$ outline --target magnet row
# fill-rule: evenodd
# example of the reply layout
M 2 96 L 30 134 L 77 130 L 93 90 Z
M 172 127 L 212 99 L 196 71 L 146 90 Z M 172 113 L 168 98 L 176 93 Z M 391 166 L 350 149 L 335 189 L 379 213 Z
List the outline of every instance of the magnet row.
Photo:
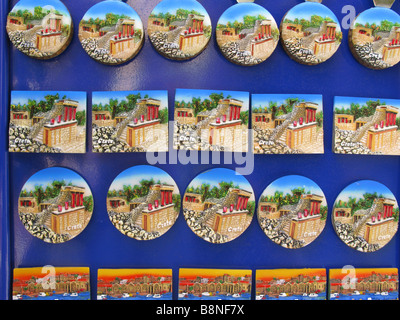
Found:
M 342 41 L 343 35 L 338 19 L 330 9 L 316 1 L 306 1 L 289 10 L 282 20 L 280 28 L 268 10 L 254 3 L 239 3 L 227 9 L 218 20 L 215 33 L 216 41 L 223 56 L 231 62 L 244 66 L 252 66 L 260 64 L 272 55 L 280 39 L 284 49 L 292 59 L 302 64 L 317 65 L 331 58 L 338 49 Z M 79 23 L 79 39 L 83 48 L 90 57 L 101 63 L 113 65 L 124 63 L 134 58 L 143 46 L 145 33 L 142 21 L 134 9 L 123 1 L 101 1 L 88 10 Z M 163 0 L 152 11 L 147 22 L 147 33 L 154 48 L 164 57 L 175 60 L 186 60 L 194 58 L 204 50 L 212 37 L 213 29 L 209 15 L 203 6 L 195 0 L 180 1 L 177 6 L 177 0 Z M 73 22 L 68 10 L 60 0 L 45 0 L 33 7 L 30 0 L 20 0 L 8 15 L 6 28 L 12 43 L 21 51 L 31 57 L 39 59 L 50 59 L 60 54 L 68 47 L 73 35 Z M 354 20 L 349 33 L 349 41 L 352 53 L 361 64 L 373 69 L 383 69 L 394 66 L 400 61 L 400 16 L 392 10 L 385 7 L 378 6 L 364 11 Z
M 125 170 L 114 179 L 107 192 L 106 209 L 112 225 L 124 235 L 140 241 L 152 240 L 160 237 L 172 228 L 182 210 L 187 226 L 200 238 L 212 244 L 223 244 L 234 240 L 246 232 L 256 213 L 261 230 L 273 242 L 287 249 L 301 249 L 315 241 L 324 230 L 328 217 L 328 206 L 324 193 L 316 183 L 305 177 L 297 175 L 284 176 L 274 181 L 265 189 L 256 203 L 254 192 L 248 180 L 234 170 L 223 168 L 216 168 L 203 172 L 192 180 L 181 197 L 179 189 L 172 177 L 160 168 L 148 165 L 138 165 Z M 64 243 L 78 236 L 87 226 L 94 210 L 94 200 L 88 184 L 80 175 L 69 169 L 58 167 L 50 167 L 42 170 L 33 175 L 24 185 L 19 195 L 18 204 L 18 214 L 23 226 L 34 236 L 48 243 Z M 396 198 L 388 188 L 379 182 L 368 180 L 353 182 L 338 195 L 331 212 L 332 224 L 338 236 L 346 245 L 360 252 L 375 252 L 391 241 L 398 229 L 399 208 Z
M 398 300 L 398 268 L 356 268 L 347 266 L 341 269 L 326 269 L 322 268 L 304 269 L 260 269 L 255 271 L 255 278 L 253 282 L 252 270 L 232 269 L 199 269 L 179 268 L 178 288 L 174 288 L 172 269 L 97 269 L 97 300 L 173 300 L 173 294 L 176 289 L 178 300 L 325 300 Z M 14 268 L 13 295 L 13 300 L 90 300 L 91 289 L 90 284 L 90 269 L 83 267 L 58 267 L 47 266 L 34 268 Z M 157 307 L 157 314 L 167 314 L 169 306 Z M 255 294 L 253 298 L 252 287 Z
M 256 154 L 324 154 L 324 112 L 322 95 L 304 94 L 254 94 L 238 91 L 176 89 L 173 109 L 168 107 L 168 92 L 164 90 L 120 91 L 93 92 L 91 102 L 91 150 L 96 153 L 163 152 L 178 150 L 240 152 L 252 152 Z M 9 151 L 35 153 L 85 153 L 88 110 L 86 92 L 66 91 L 12 91 L 10 103 Z M 399 155 L 399 116 L 400 100 L 392 99 L 345 97 L 336 96 L 333 105 L 333 152 L 343 154 L 386 155 Z M 173 112 L 173 121 L 167 122 Z

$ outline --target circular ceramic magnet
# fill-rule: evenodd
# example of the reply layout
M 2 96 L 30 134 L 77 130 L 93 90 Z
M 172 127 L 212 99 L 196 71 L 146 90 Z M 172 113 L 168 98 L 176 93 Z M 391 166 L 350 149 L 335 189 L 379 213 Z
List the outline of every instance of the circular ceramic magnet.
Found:
M 306 1 L 297 5 L 287 12 L 283 18 L 280 26 L 281 38 L 281 42 L 285 50 L 290 57 L 301 64 L 312 65 L 317 65 L 331 58 L 338 49 L 342 40 L 342 33 L 339 21 L 331 10 L 319 2 Z
M 6 27 L 10 40 L 18 50 L 31 57 L 39 59 L 49 59 L 59 55 L 68 47 L 73 35 L 73 23 L 69 12 L 63 3 L 58 0 L 20 0 L 13 8 L 7 17 L 7 23 Z
M 225 243 L 237 238 L 247 229 L 251 222 L 253 217 L 255 206 L 254 193 L 252 187 L 246 179 L 232 170 L 223 168 L 216 168 L 204 172 L 198 175 L 189 185 L 186 190 L 183 200 L 183 211 L 186 222 L 193 232 L 208 242 L 220 244 Z
M 399 208 L 395 196 L 387 187 L 380 183 L 369 180 L 362 180 L 351 184 L 344 189 L 338 196 L 335 202 L 332 217 L 332 222 L 336 232 L 340 239 L 350 247 L 362 252 L 373 252 L 379 250 L 391 240 L 397 231 L 398 227 Z
M 72 239 L 82 232 L 89 222 L 92 215 L 94 203 L 91 191 L 85 180 L 78 174 L 72 170 L 60 167 L 52 167 L 40 171 L 30 177 L 21 190 L 18 201 L 18 209 L 19 217 L 26 229 L 34 236 L 48 243 L 62 243 Z
M 120 1 L 107 0 L 96 4 L 87 11 L 80 22 L 79 27 L 79 38 L 82 46 L 89 56 L 99 62 L 110 65 L 116 65 L 124 63 L 134 58 L 138 53 L 142 47 L 144 42 L 144 31 L 141 19 L 134 9 L 124 2 Z
M 266 235 L 274 242 L 285 248 L 294 249 L 303 248 L 315 240 L 321 233 L 325 227 L 328 209 L 326 200 L 323 192 L 317 184 L 311 180 L 305 177 L 297 175 L 288 175 L 280 178 L 271 183 L 264 191 L 259 199 L 257 212 L 259 224 Z
M 179 215 L 181 199 L 178 187 L 172 177 L 163 170 L 153 166 L 145 165 L 138 165 L 130 168 L 124 171 L 117 176 L 112 183 L 109 189 L 107 197 L 107 212 L 112 223 L 121 233 L 137 240 L 151 240 L 160 237 L 172 227 Z
M 356 59 L 363 65 L 372 69 L 383 69 L 391 67 L 397 64 L 400 60 L 400 15 L 388 8 L 378 7 L 373 7 L 359 14 L 354 21 L 349 32 L 349 43 L 351 51 Z
M 230 61 L 239 65 L 246 66 L 256 65 L 266 60 L 274 52 L 279 40 L 279 30 L 275 20 L 267 10 L 259 5 L 252 3 L 238 3 L 225 11 L 219 19 L 216 30 L 216 37 L 218 45 L 223 55 Z
M 163 0 L 154 8 L 149 17 L 147 31 L 151 42 L 154 47 L 159 53 L 167 58 L 175 60 L 185 60 L 193 58 L 202 52 L 206 47 L 211 37 L 212 29 L 210 17 L 207 12 L 201 4 L 194 0 Z

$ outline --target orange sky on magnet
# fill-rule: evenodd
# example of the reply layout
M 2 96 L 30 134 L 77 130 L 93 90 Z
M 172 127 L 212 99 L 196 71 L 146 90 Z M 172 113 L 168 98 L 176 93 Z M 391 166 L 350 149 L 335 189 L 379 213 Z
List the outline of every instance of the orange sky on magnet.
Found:
M 43 267 L 37 267 L 35 268 L 18 268 L 14 269 L 14 279 L 25 280 L 27 280 L 33 277 L 40 278 L 42 278 L 49 274 L 48 270 L 44 270 Z M 74 274 L 84 275 L 85 274 L 89 274 L 89 268 L 85 267 L 55 267 L 56 276 L 61 273 Z M 42 270 L 45 271 L 42 273 Z
M 399 273 L 397 272 L 399 271 L 395 268 L 378 268 L 374 269 L 368 268 L 357 268 L 356 267 L 354 275 L 350 270 L 352 269 L 348 269 L 348 272 L 343 269 L 330 269 L 329 272 L 329 278 L 332 279 L 341 279 L 347 276 L 353 276 L 359 278 L 364 278 L 370 276 L 373 272 L 378 273 L 390 275 Z M 343 270 L 346 272 L 342 273 L 342 271 Z
M 168 277 L 168 276 L 172 277 L 172 269 L 98 269 L 98 279 L 106 281 L 114 280 L 117 277 L 124 279 L 141 277 L 144 275 L 148 275 L 164 277 Z
M 199 277 L 206 278 L 211 278 L 219 276 L 223 276 L 225 274 L 236 277 L 251 276 L 252 272 L 251 270 L 247 270 L 227 269 L 180 269 L 179 272 L 179 278 L 193 279 L 199 276 Z
M 273 280 L 273 278 L 284 279 L 289 279 L 295 277 L 296 277 L 301 274 L 307 276 L 320 276 L 318 277 L 326 276 L 326 269 L 269 269 L 267 270 L 257 270 L 256 273 L 256 280 L 269 281 Z

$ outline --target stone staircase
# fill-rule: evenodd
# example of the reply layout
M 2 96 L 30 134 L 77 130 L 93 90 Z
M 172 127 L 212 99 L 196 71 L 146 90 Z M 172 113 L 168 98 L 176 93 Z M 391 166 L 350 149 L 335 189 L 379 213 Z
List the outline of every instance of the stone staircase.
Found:
M 129 222 L 134 225 L 138 225 L 140 219 L 142 215 L 142 211 L 148 208 L 148 204 L 150 203 L 154 203 L 155 201 L 156 200 L 160 198 L 161 192 L 158 190 L 150 190 L 145 200 L 130 212 L 130 215 Z
M 64 205 L 66 201 L 67 202 L 70 202 L 72 198 L 71 196 L 71 192 L 63 190 L 61 190 L 60 194 L 55 198 L 50 200 L 49 203 L 50 203 L 48 207 L 36 216 L 38 216 L 38 218 L 36 224 L 39 225 L 45 225 L 49 226 L 51 216 L 51 212 L 56 209 L 57 209 L 58 205 Z

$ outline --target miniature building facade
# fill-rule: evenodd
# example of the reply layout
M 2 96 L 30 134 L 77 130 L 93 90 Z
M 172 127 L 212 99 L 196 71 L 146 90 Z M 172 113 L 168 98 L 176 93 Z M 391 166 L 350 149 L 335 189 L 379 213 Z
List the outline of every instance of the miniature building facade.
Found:
M 280 283 L 275 282 L 271 284 L 261 282 L 256 284 L 256 288 L 257 294 L 262 294 L 270 296 L 277 296 L 281 293 L 285 293 L 291 295 L 301 295 L 304 293 L 326 292 L 326 277 L 322 277 L 315 279 L 304 275 L 300 275 L 287 281 Z
M 312 103 L 308 102 L 303 102 L 294 107 L 304 109 L 305 113 L 305 118 L 301 117 L 296 121 L 295 121 L 287 128 L 286 143 L 287 146 L 292 149 L 297 149 L 303 146 L 311 144 L 316 141 L 317 133 L 317 125 L 316 118 L 317 104 Z
M 203 202 L 202 201 L 201 196 L 200 194 L 192 193 L 185 193 L 183 201 L 183 206 L 189 210 L 200 211 L 206 210 L 204 208 L 205 206 Z
M 57 209 L 53 210 L 51 214 L 50 226 L 53 231 L 59 234 L 69 233 L 73 236 L 77 235 L 84 229 L 85 225 L 85 208 L 83 200 L 85 189 L 80 187 L 72 186 L 63 186 L 60 193 L 69 194 L 71 198 L 70 202 L 66 202 L 64 206 L 59 204 Z
M 174 118 L 178 123 L 183 124 L 196 124 L 196 117 L 194 117 L 194 113 L 192 108 L 175 108 L 175 113 Z
M 395 26 L 394 25 L 393 30 L 395 35 L 394 36 L 389 42 L 385 44 L 382 50 L 382 60 L 388 63 L 396 64 L 400 59 L 400 28 Z
M 261 20 L 258 30 L 256 30 L 254 39 L 251 42 L 251 48 L 250 52 L 253 57 L 261 59 L 265 57 L 266 53 L 268 53 L 274 44 L 272 34 L 272 29 L 271 20 Z
M 325 21 L 322 26 L 322 29 L 325 31 L 320 38 L 315 40 L 314 49 L 314 55 L 326 54 L 330 52 L 335 49 L 336 36 L 336 32 L 337 24 L 334 22 L 327 22 Z
M 78 106 L 78 102 L 73 100 L 63 99 L 55 103 L 56 107 L 63 106 L 63 114 L 56 117 L 56 119 L 51 119 L 50 123 L 49 123 L 44 126 L 43 137 L 43 143 L 48 146 L 53 147 L 57 146 L 61 146 L 72 143 L 76 141 L 77 131 L 77 125 L 76 114 Z
M 154 190 L 159 191 L 161 196 L 160 203 L 158 203 L 158 199 L 154 204 L 150 204 L 147 209 L 142 211 L 142 229 L 148 232 L 154 232 L 156 231 L 161 232 L 168 229 L 172 226 L 176 219 L 176 213 L 174 208 L 173 197 L 173 193 L 174 187 L 167 185 L 152 185 L 149 190 Z
M 18 208 L 18 212 L 23 214 L 30 213 L 38 213 L 39 211 L 39 207 L 35 198 L 33 197 L 20 197 L 19 199 Z
M 62 29 L 63 25 L 62 21 L 63 17 L 61 14 L 51 13 L 43 19 L 43 29 L 36 33 L 36 48 L 39 50 L 44 52 L 49 51 L 53 51 L 56 46 L 61 42 Z
M 129 123 L 127 127 L 127 141 L 128 145 L 132 147 L 140 145 L 146 141 L 156 141 L 159 136 L 159 132 L 158 131 L 160 127 L 159 110 L 162 101 L 155 99 L 143 99 L 138 102 L 138 107 L 142 109 L 142 110 L 146 110 L 146 114 L 142 114 L 140 120 L 135 118 L 133 122 Z
M 335 124 L 338 129 L 343 130 L 355 130 L 355 126 L 356 126 L 354 119 L 354 115 L 342 114 L 335 114 Z
M 250 197 L 251 193 L 247 191 L 239 189 L 234 189 L 230 192 L 237 194 L 237 199 L 236 203 L 229 208 L 223 208 L 218 210 L 215 214 L 213 221 L 210 221 L 209 224 L 215 232 L 223 234 L 240 233 L 244 231 L 242 226 L 246 225 L 246 219 L 249 212 L 247 209 L 247 204 Z
M 119 23 L 120 25 L 118 35 L 116 35 L 110 39 L 110 54 L 115 56 L 126 51 L 134 48 L 134 36 L 135 32 L 134 28 L 135 24 L 135 19 L 120 19 Z
M 196 53 L 204 44 L 206 40 L 203 29 L 204 17 L 203 15 L 190 14 L 189 17 L 191 20 L 191 25 L 186 27 L 188 28 L 182 32 L 179 36 L 179 49 L 184 52 L 191 53 Z

